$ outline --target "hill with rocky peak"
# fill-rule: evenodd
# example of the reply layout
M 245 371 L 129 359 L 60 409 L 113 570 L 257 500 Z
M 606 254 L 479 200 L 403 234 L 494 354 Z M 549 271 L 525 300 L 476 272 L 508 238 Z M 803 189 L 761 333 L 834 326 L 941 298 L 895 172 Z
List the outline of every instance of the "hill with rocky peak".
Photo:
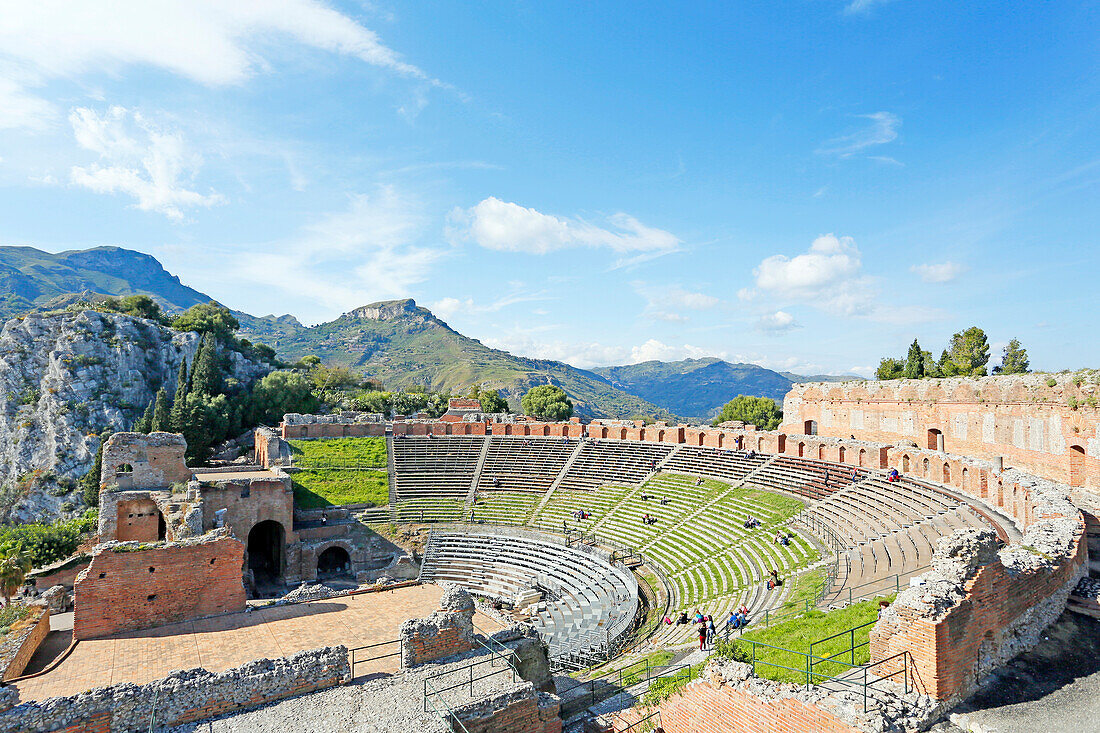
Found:
M 179 278 L 167 272 L 156 258 L 150 255 L 118 247 L 104 246 L 83 250 L 73 250 L 54 254 L 23 246 L 2 246 L 0 250 L 0 320 L 29 311 L 62 307 L 80 300 L 93 300 L 107 296 L 150 295 L 168 311 L 180 311 L 198 303 L 209 302 L 212 298 L 181 283 Z
M 427 309 L 409 299 L 377 302 L 353 310 L 334 320 L 311 327 L 292 327 L 266 319 L 254 319 L 242 323 L 241 336 L 273 346 L 282 359 L 295 360 L 312 353 L 328 364 L 341 364 L 380 381 L 390 390 L 419 386 L 439 391 L 464 392 L 474 385 L 498 389 L 517 410 L 521 396 L 531 387 L 541 384 L 558 384 L 573 398 L 577 414 L 587 417 L 614 417 L 646 416 L 672 420 L 677 418 L 668 410 L 615 387 L 600 375 L 556 361 L 525 358 L 486 346 L 478 340 L 461 335 Z

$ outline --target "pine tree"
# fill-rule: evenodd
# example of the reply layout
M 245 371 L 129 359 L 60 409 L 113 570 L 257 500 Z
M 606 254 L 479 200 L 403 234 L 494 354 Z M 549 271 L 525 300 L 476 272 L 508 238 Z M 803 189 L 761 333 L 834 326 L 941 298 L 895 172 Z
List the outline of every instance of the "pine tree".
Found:
M 151 432 L 158 432 L 168 431 L 172 429 L 171 418 L 168 400 L 165 390 L 162 388 L 157 392 L 151 424 Z
M 904 369 L 904 377 L 910 379 L 918 379 L 925 376 L 924 363 L 924 354 L 922 351 L 917 339 L 915 338 L 908 351 L 906 363 Z
M 191 386 L 189 392 L 194 394 L 214 396 L 222 393 L 222 381 L 219 367 L 217 362 L 216 343 L 215 338 L 210 333 L 203 337 L 201 345 L 195 358 L 191 376 Z
M 1003 350 L 1002 364 L 999 368 L 999 373 L 1006 374 L 1014 374 L 1027 373 L 1029 370 L 1029 359 L 1026 349 L 1023 348 L 1018 339 L 1012 338 Z
M 135 424 L 133 428 L 133 432 L 138 433 L 147 433 L 151 432 L 153 419 L 155 398 L 149 400 L 149 402 L 141 418 Z
M 177 376 L 177 383 L 173 401 L 173 405 L 182 401 L 183 397 L 187 394 L 189 383 L 188 367 L 186 359 L 182 359 Z

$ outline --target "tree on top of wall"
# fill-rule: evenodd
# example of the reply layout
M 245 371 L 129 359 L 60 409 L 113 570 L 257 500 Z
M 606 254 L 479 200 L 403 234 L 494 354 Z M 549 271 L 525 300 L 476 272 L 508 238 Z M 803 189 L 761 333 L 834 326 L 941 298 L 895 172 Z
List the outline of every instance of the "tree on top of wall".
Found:
M 921 348 L 916 338 L 914 340 L 909 349 L 903 372 L 906 379 L 918 379 L 925 376 L 925 353 Z
M 985 375 L 985 367 L 989 360 L 989 346 L 987 337 L 984 331 L 977 327 L 971 327 L 953 335 L 949 344 L 950 359 L 958 369 L 960 375 Z
M 568 419 L 573 413 L 573 404 L 566 393 L 561 387 L 554 385 L 538 385 L 527 392 L 521 399 L 521 405 L 524 413 L 550 421 L 560 421 Z
M 500 395 L 499 391 L 487 388 L 483 389 L 478 385 L 474 385 L 471 389 L 469 396 L 470 398 L 479 400 L 481 406 L 481 410 L 486 413 L 504 413 L 509 412 L 509 406 L 507 401 Z
M 888 380 L 899 379 L 903 377 L 904 373 L 905 364 L 896 358 L 884 357 L 876 370 L 876 378 L 880 380 Z
M 1012 338 L 1003 349 L 1002 362 L 1000 366 L 994 368 L 994 373 L 1007 374 L 1020 374 L 1029 372 L 1029 359 L 1026 349 L 1023 348 L 1018 339 Z
M 712 424 L 716 426 L 726 421 L 739 421 L 756 426 L 763 430 L 772 430 L 778 427 L 782 418 L 782 411 L 776 401 L 770 398 L 739 395 L 724 406 Z

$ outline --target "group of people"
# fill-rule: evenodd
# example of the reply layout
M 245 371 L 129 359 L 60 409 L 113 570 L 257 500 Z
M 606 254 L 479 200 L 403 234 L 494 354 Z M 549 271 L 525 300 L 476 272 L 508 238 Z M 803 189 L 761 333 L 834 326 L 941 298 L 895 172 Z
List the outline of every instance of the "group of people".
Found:
M 775 544 L 779 544 L 783 546 L 790 546 L 790 535 L 781 531 L 777 530 L 773 541 Z
M 573 512 L 573 517 L 575 520 L 582 521 L 589 519 L 592 515 L 584 509 L 578 509 Z
M 751 515 L 744 520 L 743 525 L 745 529 L 753 529 L 760 526 L 761 523 L 760 520 L 755 517 Z
M 646 512 L 641 519 L 642 523 L 645 525 L 650 525 L 655 524 L 658 520 L 654 517 L 652 517 Z
M 895 468 L 891 468 L 887 475 L 887 482 L 897 482 L 900 476 L 898 470 Z
M 780 578 L 777 570 L 774 569 L 769 572 L 769 577 L 767 581 L 767 588 L 771 590 L 780 586 L 784 583 Z

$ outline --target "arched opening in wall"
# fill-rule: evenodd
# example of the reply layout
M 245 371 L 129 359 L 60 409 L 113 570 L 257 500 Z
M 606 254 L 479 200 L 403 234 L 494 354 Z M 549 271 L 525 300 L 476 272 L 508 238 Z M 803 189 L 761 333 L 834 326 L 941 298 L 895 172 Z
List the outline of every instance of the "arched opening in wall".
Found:
M 824 459 L 824 445 L 819 445 L 817 448 L 817 459 L 822 460 Z
M 860 449 L 858 456 L 858 466 L 863 468 L 866 464 L 866 449 Z
M 785 453 L 786 449 L 786 434 L 780 434 L 777 438 L 777 448 L 776 452 L 780 454 Z
M 944 451 L 944 437 L 942 432 L 938 429 L 927 429 L 927 447 L 929 450 Z
M 805 420 L 804 423 L 804 434 L 809 435 L 818 435 L 818 426 L 817 421 L 813 420 Z
M 249 532 L 247 546 L 248 566 L 252 573 L 258 594 L 262 593 L 264 588 L 279 585 L 283 582 L 285 549 L 285 530 L 279 522 L 272 520 L 265 520 L 254 525 Z
M 910 470 L 910 459 L 907 454 L 903 455 L 902 462 L 902 472 L 907 474 Z
M 1069 452 L 1069 478 L 1068 482 L 1070 486 L 1077 487 L 1085 486 L 1085 449 L 1079 445 L 1071 445 Z
M 803 442 L 799 442 L 797 446 L 797 453 L 798 457 L 804 457 L 805 445 Z
M 969 475 L 968 468 L 964 467 L 961 473 L 961 487 L 966 490 L 968 490 L 971 488 L 969 484 Z
M 343 547 L 333 546 L 326 549 L 318 556 L 317 567 L 317 576 L 319 580 L 323 580 L 339 578 L 351 579 L 351 563 L 349 553 Z
M 838 459 L 840 463 L 844 463 L 846 455 L 846 450 L 843 446 L 839 448 Z
M 951 479 L 951 470 L 949 464 L 944 463 L 942 473 L 942 481 L 945 483 L 950 483 Z
M 132 465 L 127 463 L 123 463 L 116 467 L 116 474 L 120 474 L 133 473 L 133 469 Z
M 929 472 L 930 462 L 928 458 L 923 459 L 922 467 L 923 469 L 922 476 L 927 477 Z
M 760 437 L 757 441 L 757 452 L 764 452 L 764 438 Z

